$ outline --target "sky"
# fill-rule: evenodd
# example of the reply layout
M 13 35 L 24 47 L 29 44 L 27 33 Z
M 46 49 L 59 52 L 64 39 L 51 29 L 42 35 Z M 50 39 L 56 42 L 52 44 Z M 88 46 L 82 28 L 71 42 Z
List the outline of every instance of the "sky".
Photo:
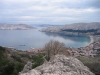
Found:
M 48 24 L 59 25 L 75 23 L 86 22 L 100 22 L 100 0 L 0 0 L 0 23 L 18 24 Z

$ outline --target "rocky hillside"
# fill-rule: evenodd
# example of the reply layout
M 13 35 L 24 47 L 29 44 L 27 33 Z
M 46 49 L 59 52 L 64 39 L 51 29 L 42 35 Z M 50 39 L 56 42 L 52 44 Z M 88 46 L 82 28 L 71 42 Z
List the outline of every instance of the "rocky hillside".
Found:
M 0 24 L 0 30 L 23 30 L 34 29 L 34 27 L 24 24 Z
M 54 26 L 56 27 L 52 26 L 54 27 L 49 27 L 41 30 L 41 31 L 46 32 L 60 33 L 67 34 L 77 34 L 75 35 L 79 34 L 83 34 L 96 35 L 100 34 L 100 22 L 93 22 L 91 23 L 79 23 L 69 24 L 61 26 Z
M 57 55 L 52 58 L 51 59 L 49 62 L 47 62 L 40 66 L 34 69 L 33 69 L 26 73 L 21 73 L 18 75 L 95 75 L 91 72 L 90 71 L 87 67 L 82 64 L 82 62 L 81 62 L 77 59 L 73 57 L 67 57 L 63 55 Z
M 42 64 L 43 63 L 42 54 L 38 53 L 39 54 L 36 54 L 32 52 L 31 53 L 27 51 L 15 50 L 17 49 L 2 47 L 0 45 L 0 75 L 18 75 L 19 72 L 22 71 L 23 68 L 25 64 L 29 61 L 34 62 L 32 63 L 36 63 L 32 65 L 32 68 L 34 68 Z

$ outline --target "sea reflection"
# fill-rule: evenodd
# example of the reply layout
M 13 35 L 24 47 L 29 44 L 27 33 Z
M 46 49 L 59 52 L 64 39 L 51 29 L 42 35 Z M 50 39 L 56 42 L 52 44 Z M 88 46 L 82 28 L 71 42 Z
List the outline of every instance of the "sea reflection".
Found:
M 46 35 L 56 37 L 61 37 L 65 39 L 74 41 L 75 42 L 90 42 L 91 41 L 89 36 L 76 35 L 69 35 L 61 34 L 53 33 L 45 32 Z

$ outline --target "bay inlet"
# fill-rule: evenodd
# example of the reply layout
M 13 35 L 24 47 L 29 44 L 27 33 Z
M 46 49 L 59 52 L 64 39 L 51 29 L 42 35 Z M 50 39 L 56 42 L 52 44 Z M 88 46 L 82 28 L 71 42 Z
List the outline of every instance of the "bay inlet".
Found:
M 11 47 L 17 49 L 23 50 L 27 50 L 33 48 L 43 48 L 45 45 L 47 43 L 51 40 L 57 40 L 65 44 L 67 47 L 71 47 L 75 48 L 82 47 L 87 45 L 91 42 L 91 38 L 88 36 L 75 36 L 61 35 L 56 35 L 52 34 L 54 35 L 47 33 L 49 34 L 42 32 L 41 31 L 40 33 L 39 28 L 31 30 L 0 30 L 0 46 Z

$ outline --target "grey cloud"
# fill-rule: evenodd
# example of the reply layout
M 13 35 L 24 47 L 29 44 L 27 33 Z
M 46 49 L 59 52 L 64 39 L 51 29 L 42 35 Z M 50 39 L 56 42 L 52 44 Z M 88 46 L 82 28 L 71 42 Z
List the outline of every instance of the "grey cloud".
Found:
M 8 0 L 3 0 L 1 1 L 0 2 L 0 23 L 41 23 L 46 24 L 44 23 L 57 24 L 63 24 L 77 22 L 85 22 L 100 21 L 100 0 L 49 0 L 51 1 L 47 0 L 42 0 L 44 1 L 38 0 L 24 0 L 28 2 L 21 1 L 23 2 L 20 2 L 20 0 L 16 0 L 12 2 L 7 3 L 6 1 Z M 19 17 L 21 16 L 25 16 L 38 17 L 34 19 L 32 18 L 31 20 L 31 18 L 27 20 L 26 20 L 22 18 Z M 55 19 L 61 19 L 61 21 L 56 22 L 57 20 Z M 73 19 L 73 18 L 77 18 L 78 19 Z M 69 18 L 68 20 L 67 18 L 68 16 Z M 36 8 L 33 7 L 35 6 Z M 63 18 L 64 16 L 65 18 Z M 53 2 L 54 1 L 56 2 Z M 85 11 L 87 12 L 84 12 Z
M 74 3 L 63 2 L 57 3 L 60 7 L 65 8 L 67 7 L 70 8 L 82 9 L 87 8 L 100 8 L 100 0 L 80 0 L 80 2 L 72 2 Z

